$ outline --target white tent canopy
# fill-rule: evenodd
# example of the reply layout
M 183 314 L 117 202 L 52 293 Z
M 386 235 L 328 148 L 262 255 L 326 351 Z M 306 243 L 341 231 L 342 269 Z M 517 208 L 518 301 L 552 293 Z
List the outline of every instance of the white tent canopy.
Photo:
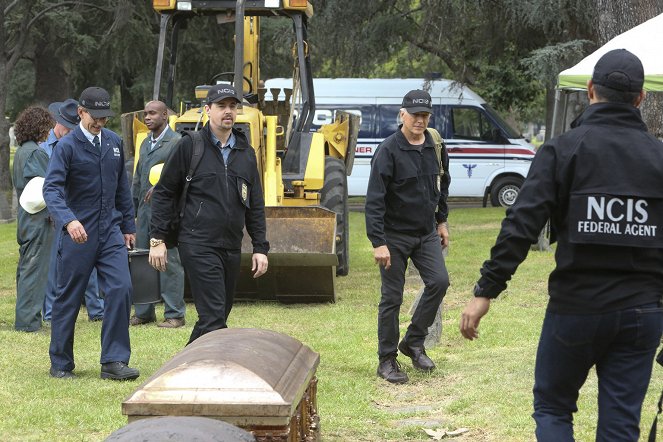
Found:
M 649 91 L 663 92 L 663 13 L 617 36 L 574 66 L 560 73 L 558 79 L 558 89 L 585 89 L 587 82 L 592 76 L 594 66 L 601 56 L 610 50 L 624 48 L 638 56 L 643 64 L 645 75 L 644 90 Z

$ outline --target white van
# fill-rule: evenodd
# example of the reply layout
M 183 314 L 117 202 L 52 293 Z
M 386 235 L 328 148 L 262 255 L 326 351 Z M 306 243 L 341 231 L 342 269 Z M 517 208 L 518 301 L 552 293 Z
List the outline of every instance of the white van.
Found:
M 484 197 L 484 206 L 489 195 L 493 206 L 510 206 L 515 201 L 535 153 L 533 146 L 526 141 L 519 132 L 510 127 L 482 98 L 468 88 L 450 80 L 398 79 L 327 78 L 314 80 L 314 90 L 316 110 L 312 130 L 317 130 L 320 125 L 333 121 L 333 111 L 344 110 L 361 116 L 361 123 L 352 174 L 348 179 L 348 194 L 354 196 L 365 196 L 370 169 L 370 161 L 379 143 L 398 129 L 400 108 L 403 96 L 409 91 L 415 89 L 428 89 L 433 101 L 433 112 L 429 125 L 436 128 L 445 140 L 450 160 L 450 172 L 452 179 L 450 190 L 450 197 Z M 268 79 L 265 88 L 292 88 L 292 79 Z

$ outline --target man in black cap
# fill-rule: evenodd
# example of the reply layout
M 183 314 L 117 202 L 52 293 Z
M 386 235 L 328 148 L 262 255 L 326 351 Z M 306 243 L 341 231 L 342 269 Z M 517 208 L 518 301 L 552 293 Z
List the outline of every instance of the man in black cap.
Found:
M 425 354 L 424 341 L 448 287 L 449 280 L 443 257 L 443 250 L 449 243 L 447 220 L 448 212 L 447 199 L 450 180 L 446 150 L 442 152 L 442 162 L 438 160 L 435 143 L 427 128 L 432 112 L 432 99 L 424 90 L 412 90 L 405 95 L 400 111 L 401 129 L 381 142 L 373 158 L 366 197 L 365 210 L 367 235 L 373 246 L 375 262 L 380 266 L 381 282 L 381 299 L 378 310 L 378 362 L 377 375 L 392 383 L 405 383 L 409 379 L 396 360 L 398 351 L 411 358 L 414 368 L 430 373 L 435 367 L 434 362 Z M 405 275 L 408 259 L 416 266 L 426 286 L 403 339 L 399 344 L 399 313 L 403 298 Z
M 121 137 L 104 127 L 112 113 L 109 93 L 100 87 L 89 87 L 81 93 L 77 112 L 81 122 L 71 133 L 60 140 L 50 160 L 43 190 L 48 209 L 55 222 L 58 248 L 56 296 L 52 308 L 50 355 L 51 363 L 50 375 L 57 378 L 72 378 L 75 365 L 73 349 L 75 323 L 89 278 L 93 269 L 97 270 L 99 287 L 105 294 L 104 316 L 101 329 L 101 378 L 117 380 L 134 379 L 139 376 L 138 369 L 128 367 L 131 352 L 129 336 L 129 318 L 131 306 L 131 280 L 129 272 L 127 249 L 133 247 L 136 231 L 133 205 L 125 169 L 124 155 Z
M 173 202 L 179 201 L 186 181 L 189 185 L 179 226 L 178 244 L 181 261 L 188 276 L 192 294 L 199 318 L 193 328 L 189 343 L 208 332 L 227 327 L 227 320 L 232 307 L 236 282 L 239 275 L 241 248 L 244 226 L 251 237 L 253 246 L 252 269 L 255 279 L 267 271 L 269 243 L 266 239 L 266 225 L 262 190 L 255 152 L 244 134 L 233 128 L 240 102 L 233 86 L 219 84 L 210 88 L 204 108 L 208 121 L 199 134 L 187 134 L 181 138 L 166 162 L 152 196 L 151 236 L 149 263 L 159 271 L 165 271 L 167 264 L 167 250 L 165 242 L 171 224 L 178 213 L 173 207 Z M 188 175 L 197 136 L 203 144 L 202 156 L 191 178 Z
M 548 281 L 549 301 L 544 320 L 536 359 L 533 416 L 536 422 L 536 436 L 539 441 L 573 441 L 573 413 L 577 411 L 577 398 L 590 370 L 594 366 L 599 380 L 597 441 L 638 441 L 641 409 L 651 376 L 653 359 L 663 331 L 663 143 L 648 133 L 638 108 L 645 95 L 643 66 L 635 55 L 623 49 L 609 51 L 599 59 L 587 87 L 590 105 L 572 125 L 572 130 L 545 143 L 538 151 L 517 201 L 508 211 L 490 258 L 484 264 L 471 301 L 462 314 L 460 328 L 462 335 L 470 340 L 477 338 L 479 322 L 489 309 L 490 301 L 501 293 L 549 218 L 552 226 L 551 242 L 557 240 L 556 266 Z
M 52 153 L 60 139 L 66 135 L 78 125 L 80 121 L 78 114 L 78 101 L 70 98 L 62 102 L 53 102 L 47 107 L 56 122 L 55 127 L 50 132 L 47 140 L 40 144 L 40 147 L 45 150 L 50 160 Z M 103 299 L 99 297 L 96 270 L 93 270 L 85 292 L 84 301 L 90 321 L 100 321 L 103 317 Z M 51 247 L 51 254 L 48 275 L 48 280 L 43 308 L 43 319 L 47 322 L 51 320 L 51 316 L 52 304 L 55 297 L 55 288 L 57 283 L 56 274 L 57 247 Z

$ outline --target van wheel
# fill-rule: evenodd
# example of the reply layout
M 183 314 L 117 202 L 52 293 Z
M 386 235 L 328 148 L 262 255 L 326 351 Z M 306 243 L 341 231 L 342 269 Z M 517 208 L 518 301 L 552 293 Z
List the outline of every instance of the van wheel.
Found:
M 514 204 L 518 196 L 524 180 L 522 178 L 514 177 L 506 177 L 504 178 L 497 179 L 491 187 L 491 204 L 495 207 L 509 207 Z
M 347 177 L 343 160 L 327 156 L 325 159 L 325 170 L 324 183 L 321 193 L 321 206 L 336 212 L 336 225 L 337 229 L 336 242 L 336 252 L 339 263 L 336 269 L 336 276 L 346 276 L 349 271 L 349 221 L 348 204 Z

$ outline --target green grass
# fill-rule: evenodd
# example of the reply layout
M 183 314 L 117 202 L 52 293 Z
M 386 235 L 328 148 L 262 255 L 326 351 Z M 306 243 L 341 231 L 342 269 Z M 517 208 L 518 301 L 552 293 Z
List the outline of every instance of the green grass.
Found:
M 501 208 L 455 209 L 450 218 L 452 241 L 447 262 L 452 284 L 445 300 L 443 342 L 429 353 L 439 368 L 430 375 L 414 372 L 406 358 L 401 358 L 412 382 L 396 387 L 376 378 L 376 315 L 379 298 L 379 275 L 372 257 L 372 249 L 365 235 L 363 213 L 351 212 L 351 274 L 337 280 L 338 302 L 332 305 L 283 305 L 275 303 L 237 303 L 230 318 L 230 327 L 258 327 L 286 333 L 304 342 L 320 354 L 318 401 L 323 441 L 379 441 L 430 440 L 422 428 L 467 428 L 471 431 L 454 440 L 471 441 L 534 441 L 531 411 L 534 358 L 546 301 L 547 276 L 553 266 L 552 253 L 531 252 L 504 294 L 493 305 L 481 325 L 481 339 L 471 342 L 463 340 L 458 331 L 459 314 L 469 298 L 481 264 L 487 257 L 504 213 Z M 0 363 L 0 403 L 3 407 L 0 431 L 2 441 L 98 441 L 127 423 L 120 404 L 139 385 L 184 346 L 196 317 L 192 304 L 187 306 L 187 327 L 168 331 L 152 325 L 132 328 L 132 363 L 143 373 L 137 382 L 117 383 L 99 380 L 99 323 L 88 322 L 84 313 L 78 317 L 75 346 L 78 379 L 68 383 L 48 377 L 48 330 L 30 334 L 13 331 L 15 296 L 14 281 L 17 252 L 14 223 L 0 226 L 0 298 L 0 346 L 4 351 Z M 596 376 L 592 374 L 581 392 L 580 409 L 575 418 L 577 441 L 594 441 L 596 414 Z M 647 433 L 663 383 L 662 368 L 657 367 L 643 409 L 642 430 Z M 414 275 L 408 277 L 401 317 L 402 333 L 409 323 L 407 312 L 421 284 Z M 405 419 L 433 423 L 403 426 Z

